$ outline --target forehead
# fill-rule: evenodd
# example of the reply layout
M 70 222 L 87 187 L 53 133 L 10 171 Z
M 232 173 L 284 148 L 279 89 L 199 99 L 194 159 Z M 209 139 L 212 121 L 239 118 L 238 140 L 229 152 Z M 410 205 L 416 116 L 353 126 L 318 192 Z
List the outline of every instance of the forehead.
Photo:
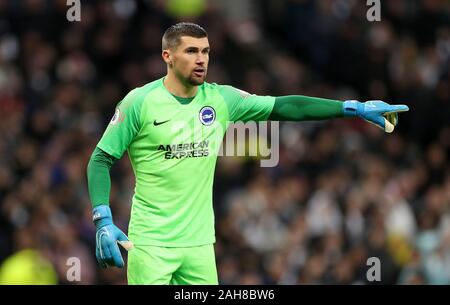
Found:
M 209 47 L 209 42 L 207 37 L 199 38 L 197 38 L 189 36 L 182 36 L 180 39 L 180 41 L 179 48 L 184 49 L 190 47 L 195 47 L 201 49 L 208 47 Z

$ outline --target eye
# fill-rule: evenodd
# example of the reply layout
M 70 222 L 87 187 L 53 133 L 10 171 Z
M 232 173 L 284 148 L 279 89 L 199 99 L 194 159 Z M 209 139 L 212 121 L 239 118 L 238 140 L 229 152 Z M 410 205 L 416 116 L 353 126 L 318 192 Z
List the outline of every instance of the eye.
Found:
M 187 53 L 191 54 L 196 53 L 196 50 L 192 49 L 188 49 L 187 52 Z

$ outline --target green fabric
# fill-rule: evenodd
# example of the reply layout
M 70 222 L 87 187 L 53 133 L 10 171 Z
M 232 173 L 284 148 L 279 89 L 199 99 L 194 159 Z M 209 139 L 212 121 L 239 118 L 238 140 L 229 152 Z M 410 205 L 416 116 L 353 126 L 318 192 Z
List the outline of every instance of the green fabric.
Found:
M 127 272 L 128 284 L 133 285 L 147 285 L 151 284 L 164 285 L 218 285 L 218 280 L 214 249 L 213 243 L 203 246 L 174 248 L 151 246 L 136 246 L 128 252 L 128 261 Z
M 185 98 L 176 96 L 172 94 L 172 96 L 174 96 L 180 104 L 185 105 L 190 103 L 195 97 L 191 97 Z
M 97 147 L 96 147 L 94 151 L 91 156 L 90 160 L 87 167 L 87 174 L 89 195 L 91 200 L 92 206 L 95 207 L 102 204 L 109 205 L 109 197 L 111 185 L 110 170 L 116 159 L 112 156 L 103 151 Z
M 128 232 L 130 240 L 136 245 L 148 245 L 170 247 L 190 247 L 215 243 L 214 216 L 212 201 L 212 192 L 214 173 L 218 152 L 230 121 L 266 120 L 271 112 L 276 98 L 252 95 L 229 86 L 205 83 L 200 86 L 194 99 L 188 105 L 181 105 L 177 100 L 165 87 L 162 78 L 132 91 L 118 104 L 114 116 L 99 142 L 97 147 L 119 160 L 127 149 L 136 180 L 135 191 L 132 201 L 131 215 Z
M 341 117 L 343 117 L 343 109 L 341 101 L 319 98 L 297 95 L 286 96 L 276 97 L 273 110 L 269 117 L 269 120 L 286 121 L 320 120 Z
M 245 122 L 252 121 L 266 121 L 273 109 L 275 101 L 275 97 L 269 96 L 258 96 L 235 88 L 227 85 L 221 85 L 218 89 L 227 104 L 229 112 L 229 118 L 231 122 L 241 121 Z
M 131 91 L 125 96 L 123 100 L 118 103 L 114 114 L 109 124 L 104 133 L 102 138 L 97 146 L 117 159 L 121 158 L 123 154 L 135 139 L 146 122 L 142 116 L 146 112 L 141 110 L 143 104 L 147 94 L 157 87 L 155 81 L 144 86 L 135 89 Z

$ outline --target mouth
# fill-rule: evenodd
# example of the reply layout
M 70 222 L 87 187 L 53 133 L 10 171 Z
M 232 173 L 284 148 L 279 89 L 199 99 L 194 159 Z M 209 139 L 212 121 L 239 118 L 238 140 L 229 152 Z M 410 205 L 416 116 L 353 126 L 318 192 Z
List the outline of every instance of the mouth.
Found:
M 193 71 L 195 76 L 200 77 L 204 76 L 206 71 L 206 69 L 204 68 L 195 68 Z

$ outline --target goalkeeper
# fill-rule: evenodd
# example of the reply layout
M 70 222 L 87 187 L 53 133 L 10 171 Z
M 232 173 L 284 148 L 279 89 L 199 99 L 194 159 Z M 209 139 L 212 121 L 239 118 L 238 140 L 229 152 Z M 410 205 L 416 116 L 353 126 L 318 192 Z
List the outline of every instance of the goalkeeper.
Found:
M 93 208 L 93 221 L 96 227 L 96 255 L 99 265 L 104 268 L 109 266 L 124 267 L 124 262 L 118 245 L 122 245 L 128 252 L 127 278 L 129 284 L 218 284 L 214 248 L 215 238 L 212 193 L 214 171 L 219 147 L 213 147 L 212 143 L 220 143 L 230 122 L 275 120 L 288 121 L 319 120 L 343 117 L 359 117 L 379 127 L 390 134 L 398 122 L 398 112 L 407 111 L 408 107 L 404 105 L 390 105 L 382 101 L 359 102 L 354 100 L 341 101 L 296 95 L 275 97 L 253 95 L 230 86 L 206 83 L 210 48 L 206 31 L 194 23 L 178 23 L 167 29 L 162 38 L 162 57 L 167 65 L 167 75 L 131 91 L 118 103 L 114 115 L 90 158 L 87 171 L 89 193 Z M 129 238 L 114 224 L 109 202 L 111 184 L 109 171 L 112 165 L 123 156 L 127 150 L 136 179 L 128 231 Z

